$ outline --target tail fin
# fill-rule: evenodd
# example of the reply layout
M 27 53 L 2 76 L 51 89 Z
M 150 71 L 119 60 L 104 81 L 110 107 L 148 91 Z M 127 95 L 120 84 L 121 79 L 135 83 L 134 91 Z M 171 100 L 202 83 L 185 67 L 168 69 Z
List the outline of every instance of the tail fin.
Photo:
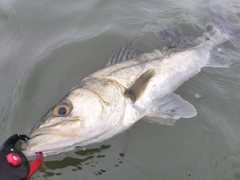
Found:
M 224 42 L 229 40 L 233 40 L 235 38 L 240 38 L 240 27 L 235 24 L 228 21 L 220 14 L 215 14 L 212 19 L 210 23 L 206 26 L 206 29 L 208 36 L 204 36 L 207 41 L 209 37 L 210 41 L 208 41 L 208 44 L 212 47 L 214 47 Z M 223 54 L 215 52 L 211 52 L 211 57 L 209 63 L 206 65 L 209 67 L 214 67 L 227 68 L 231 66 L 232 62 L 228 57 Z
M 228 36 L 228 39 L 236 38 L 240 38 L 240 26 L 236 25 L 237 24 L 232 23 L 225 18 L 222 14 L 214 14 L 210 24 L 209 23 L 206 27 L 207 32 L 211 34 L 217 33 L 215 32 L 218 31 L 227 38 Z

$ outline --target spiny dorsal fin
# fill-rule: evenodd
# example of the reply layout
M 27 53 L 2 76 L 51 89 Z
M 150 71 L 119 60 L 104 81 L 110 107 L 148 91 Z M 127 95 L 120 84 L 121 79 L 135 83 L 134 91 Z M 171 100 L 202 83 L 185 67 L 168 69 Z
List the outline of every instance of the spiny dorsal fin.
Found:
M 135 102 L 141 97 L 145 90 L 147 86 L 150 81 L 150 79 L 155 75 L 155 71 L 154 69 L 150 69 L 148 70 L 140 76 L 130 88 L 126 90 L 125 95 L 129 97 L 134 102 Z
M 119 48 L 119 49 L 114 52 L 105 66 L 106 67 L 107 67 L 114 64 L 124 61 L 134 58 L 141 54 L 141 52 L 134 49 L 131 42 L 124 45 Z

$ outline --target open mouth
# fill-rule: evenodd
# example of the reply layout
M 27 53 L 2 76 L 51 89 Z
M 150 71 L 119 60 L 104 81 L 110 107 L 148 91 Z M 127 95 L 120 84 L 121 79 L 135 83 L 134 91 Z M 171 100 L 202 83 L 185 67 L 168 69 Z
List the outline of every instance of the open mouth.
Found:
M 44 127 L 36 129 L 35 129 L 30 133 L 29 138 L 30 138 L 26 143 L 22 144 L 21 148 L 23 152 L 26 156 L 31 156 L 35 155 L 36 152 L 42 152 L 44 156 L 55 155 L 64 152 L 70 151 L 75 149 L 75 147 L 80 146 L 85 146 L 94 143 L 99 142 L 105 139 L 110 135 L 112 134 L 107 131 L 109 131 L 109 127 L 105 127 L 96 129 L 94 126 L 91 130 L 82 130 L 80 135 L 79 131 L 79 127 L 68 123 L 68 125 L 65 124 L 65 126 L 61 125 L 49 127 Z
M 37 134 L 39 135 L 31 136 L 30 137 L 30 138 L 27 142 L 22 144 L 21 149 L 25 155 L 30 156 L 35 155 L 36 152 L 43 152 L 43 155 L 46 150 L 47 144 L 52 143 L 50 142 L 54 140 L 53 139 L 52 135 L 48 134 Z
M 43 156 L 54 155 L 58 154 L 62 152 L 74 149 L 74 138 L 67 136 L 67 137 L 57 133 L 54 131 L 50 131 L 46 129 L 38 129 L 40 130 L 36 130 L 32 133 L 29 136 L 30 139 L 25 143 L 22 144 L 21 149 L 23 153 L 27 156 L 33 156 L 38 152 L 42 152 L 43 154 Z

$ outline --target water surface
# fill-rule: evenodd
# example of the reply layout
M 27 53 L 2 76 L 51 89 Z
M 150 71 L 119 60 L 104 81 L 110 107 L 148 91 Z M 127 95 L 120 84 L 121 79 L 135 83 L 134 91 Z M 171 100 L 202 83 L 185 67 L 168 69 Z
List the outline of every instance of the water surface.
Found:
M 200 0 L 194 1 L 186 0 L 178 1 L 170 0 L 129 1 L 125 0 L 119 1 L 98 1 L 54 0 L 50 1 L 42 0 L 1 0 L 0 5 L 0 99 L 0 142 L 14 133 L 25 132 L 40 119 L 51 106 L 56 103 L 81 79 L 104 66 L 113 51 L 126 42 L 132 41 L 135 47 L 145 52 L 149 52 L 161 44 L 157 33 L 164 27 L 177 28 L 194 36 L 201 35 L 203 31 L 206 19 L 210 18 L 214 12 L 220 12 L 237 25 L 240 21 L 240 6 L 238 0 Z M 47 179 L 51 180 L 80 179 L 100 180 L 105 179 L 123 180 L 134 179 L 144 180 L 149 179 L 178 180 L 182 179 L 207 180 L 213 180 L 240 179 L 240 110 L 240 92 L 239 39 L 232 42 L 227 42 L 216 48 L 222 48 L 222 53 L 231 59 L 234 63 L 229 69 L 203 68 L 202 72 L 181 86 L 176 93 L 194 105 L 198 113 L 195 118 L 178 120 L 174 126 L 165 126 L 154 124 L 141 120 L 127 131 L 106 141 L 83 148 L 78 148 L 74 151 L 45 158 L 44 164 L 32 179 Z

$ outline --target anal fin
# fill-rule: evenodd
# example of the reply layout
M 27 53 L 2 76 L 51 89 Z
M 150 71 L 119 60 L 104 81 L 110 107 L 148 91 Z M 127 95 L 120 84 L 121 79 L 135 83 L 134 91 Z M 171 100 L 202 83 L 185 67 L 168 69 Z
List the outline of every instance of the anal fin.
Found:
M 190 118 L 196 116 L 197 113 L 195 107 L 194 109 L 193 105 L 188 102 L 180 97 L 180 96 L 175 94 L 171 94 L 171 95 L 163 99 L 160 103 L 153 107 L 149 109 L 147 113 L 146 118 L 148 121 L 155 122 L 166 125 L 173 125 L 177 119 L 182 118 Z

